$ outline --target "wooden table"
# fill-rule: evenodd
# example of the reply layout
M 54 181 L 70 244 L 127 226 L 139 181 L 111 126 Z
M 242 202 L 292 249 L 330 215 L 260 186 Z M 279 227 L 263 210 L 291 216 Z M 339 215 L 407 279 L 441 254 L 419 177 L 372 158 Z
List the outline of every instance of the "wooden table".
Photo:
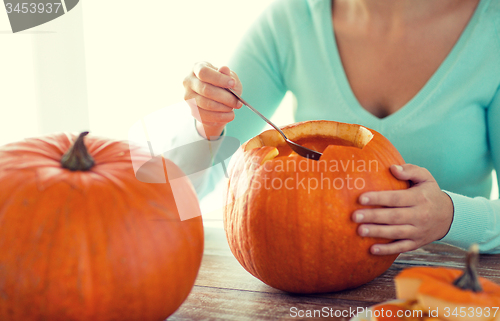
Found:
M 326 294 L 302 295 L 290 294 L 270 287 L 258 280 L 245 270 L 241 266 L 233 256 L 228 246 L 223 229 L 219 228 L 205 228 L 205 251 L 199 274 L 191 293 L 182 306 L 167 320 L 234 320 L 238 321 L 251 320 L 275 320 L 288 319 L 294 320 L 301 319 L 314 320 L 314 318 L 292 317 L 291 311 L 305 310 L 320 310 L 325 307 L 330 311 L 347 314 L 349 309 L 354 310 L 358 307 L 366 307 L 395 298 L 395 291 L 393 279 L 396 274 L 404 268 L 415 266 L 441 266 L 463 268 L 465 252 L 453 247 L 437 244 L 432 244 L 411 252 L 401 254 L 389 270 L 374 280 L 356 289 Z M 500 255 L 481 255 L 478 274 L 500 284 Z M 333 317 L 332 320 L 349 320 L 351 317 Z

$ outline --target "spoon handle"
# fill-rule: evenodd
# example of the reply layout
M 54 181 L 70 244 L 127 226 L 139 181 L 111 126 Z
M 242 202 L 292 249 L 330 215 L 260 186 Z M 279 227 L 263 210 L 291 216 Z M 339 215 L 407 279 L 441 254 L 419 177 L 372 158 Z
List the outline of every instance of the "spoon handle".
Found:
M 289 140 L 288 139 L 284 133 L 283 133 L 279 127 L 278 127 L 272 122 L 258 111 L 253 107 L 249 104 L 242 98 L 230 88 L 223 88 L 232 94 L 240 101 L 245 105 L 251 110 L 259 116 L 270 125 L 275 129 L 283 136 L 285 140 Z

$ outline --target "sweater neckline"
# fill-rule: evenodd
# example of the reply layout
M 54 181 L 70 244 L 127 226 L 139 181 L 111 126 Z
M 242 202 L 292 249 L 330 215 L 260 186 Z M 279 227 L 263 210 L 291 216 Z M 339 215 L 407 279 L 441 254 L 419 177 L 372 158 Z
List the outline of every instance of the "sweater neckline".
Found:
M 471 34 L 487 4 L 491 0 L 480 0 L 473 14 L 459 38 L 441 64 L 424 85 L 405 105 L 395 112 L 383 118 L 379 118 L 368 111 L 360 104 L 353 91 L 348 79 L 338 51 L 337 42 L 331 16 L 332 10 L 332 0 L 328 0 L 326 10 L 321 10 L 323 15 L 324 30 L 329 30 L 326 34 L 326 44 L 327 50 L 330 54 L 330 63 L 337 80 L 334 83 L 344 100 L 350 111 L 363 120 L 367 122 L 366 126 L 378 127 L 383 124 L 396 123 L 410 114 L 422 104 L 429 99 L 433 91 L 439 88 L 441 82 L 453 66 Z

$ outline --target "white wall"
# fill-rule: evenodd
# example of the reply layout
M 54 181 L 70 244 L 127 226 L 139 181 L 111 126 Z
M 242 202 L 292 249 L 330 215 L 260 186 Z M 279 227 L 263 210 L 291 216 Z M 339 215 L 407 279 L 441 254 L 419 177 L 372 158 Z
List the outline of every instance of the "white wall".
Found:
M 105 1 L 83 1 L 83 10 L 85 25 L 85 44 L 87 56 L 87 75 L 88 79 L 90 124 L 93 132 L 111 137 L 126 138 L 129 127 L 140 118 L 158 109 L 183 100 L 182 80 L 190 71 L 194 63 L 201 60 L 207 60 L 218 66 L 226 63 L 242 35 L 256 17 L 270 2 L 269 0 L 210 0 L 198 0 L 168 1 L 150 0 L 140 5 L 136 2 L 107 0 Z
M 34 136 L 38 135 L 39 131 L 38 115 L 35 96 L 32 47 L 31 34 L 12 34 L 6 11 L 0 8 L 0 145 L 10 142 L 17 141 L 25 137 Z
M 6 12 L 0 11 L 0 145 L 27 137 L 58 131 L 78 131 L 89 128 L 92 133 L 118 139 L 126 139 L 129 127 L 140 118 L 165 106 L 182 101 L 183 93 L 182 81 L 196 61 L 206 60 L 218 65 L 225 64 L 242 35 L 256 17 L 272 1 L 268 0 L 185 0 L 181 1 L 149 0 L 145 2 L 109 0 L 103 1 L 84 0 L 74 9 L 58 19 L 20 33 L 12 34 Z

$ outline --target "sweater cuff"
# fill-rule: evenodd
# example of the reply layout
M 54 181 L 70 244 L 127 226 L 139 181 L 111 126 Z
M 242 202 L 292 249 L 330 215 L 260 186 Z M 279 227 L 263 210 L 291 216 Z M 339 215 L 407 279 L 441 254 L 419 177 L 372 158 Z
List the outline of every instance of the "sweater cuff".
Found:
M 469 246 L 474 243 L 480 244 L 484 242 L 487 237 L 486 233 L 491 225 L 491 215 L 487 215 L 492 211 L 485 198 L 471 198 L 459 194 L 443 191 L 448 194 L 453 203 L 454 211 L 453 221 L 449 230 L 445 237 L 438 241 L 464 249 L 468 249 Z
M 183 126 L 185 130 L 172 138 L 171 144 L 171 150 L 163 155 L 173 161 L 181 168 L 186 175 L 198 174 L 197 176 L 212 166 L 214 158 L 225 138 L 225 129 L 218 140 L 208 140 L 199 134 L 196 128 L 196 124 L 192 118 Z

